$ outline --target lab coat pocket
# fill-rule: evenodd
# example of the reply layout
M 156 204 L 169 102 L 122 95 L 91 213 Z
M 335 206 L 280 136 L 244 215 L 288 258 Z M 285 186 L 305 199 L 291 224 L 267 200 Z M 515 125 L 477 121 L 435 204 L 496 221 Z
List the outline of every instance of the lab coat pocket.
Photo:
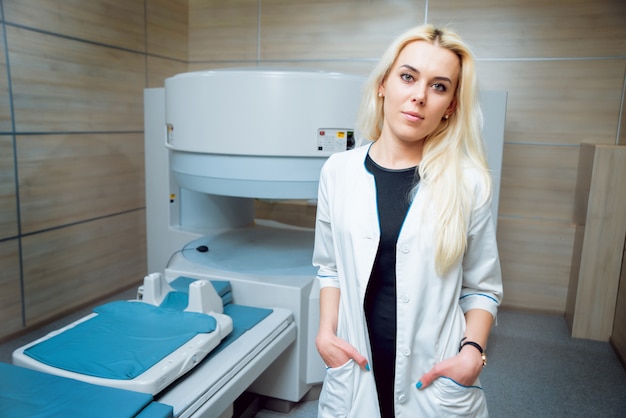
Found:
M 351 358 L 347 363 L 335 368 L 327 368 L 326 375 L 319 398 L 318 418 L 329 418 L 348 417 L 352 404 L 353 394 L 355 382 L 354 375 L 356 364 Z
M 488 417 L 488 413 L 483 389 L 479 386 L 464 386 L 447 377 L 440 377 L 433 382 L 439 402 L 441 410 L 441 416 L 450 417 L 477 417 L 484 418 Z

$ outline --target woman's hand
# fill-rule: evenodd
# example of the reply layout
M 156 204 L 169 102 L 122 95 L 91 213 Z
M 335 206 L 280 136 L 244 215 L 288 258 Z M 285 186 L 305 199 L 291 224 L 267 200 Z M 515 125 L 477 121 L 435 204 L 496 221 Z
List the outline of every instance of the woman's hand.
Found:
M 422 389 L 430 385 L 436 379 L 443 376 L 450 378 L 459 384 L 466 386 L 470 386 L 474 384 L 480 374 L 483 367 L 483 363 L 481 354 L 478 350 L 471 346 L 464 346 L 462 350 L 455 356 L 447 359 L 435 365 L 432 369 L 422 376 L 418 384 L 418 388 Z
M 332 333 L 325 333 L 321 332 L 317 334 L 316 343 L 316 347 L 326 366 L 333 368 L 340 367 L 352 359 L 363 369 L 369 371 L 369 367 L 367 359 L 358 352 L 354 346 Z

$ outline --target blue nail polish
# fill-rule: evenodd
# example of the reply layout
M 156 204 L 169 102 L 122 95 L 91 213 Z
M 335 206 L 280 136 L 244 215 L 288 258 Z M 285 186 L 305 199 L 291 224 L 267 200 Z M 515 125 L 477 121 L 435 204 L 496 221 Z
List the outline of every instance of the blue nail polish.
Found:
M 370 367 L 368 363 L 365 365 L 365 370 L 368 371 L 370 371 Z
M 421 389 L 422 385 L 422 382 L 420 381 L 418 381 L 416 385 L 417 390 L 418 389 Z

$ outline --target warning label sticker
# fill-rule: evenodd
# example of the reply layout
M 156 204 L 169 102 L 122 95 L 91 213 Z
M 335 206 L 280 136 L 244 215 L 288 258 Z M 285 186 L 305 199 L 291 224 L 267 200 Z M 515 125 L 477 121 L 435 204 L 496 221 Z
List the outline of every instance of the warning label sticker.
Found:
M 355 144 L 354 135 L 354 131 L 347 129 L 324 128 L 322 129 L 318 129 L 317 136 L 317 141 L 318 151 L 329 152 L 336 152 L 348 150 L 354 148 Z

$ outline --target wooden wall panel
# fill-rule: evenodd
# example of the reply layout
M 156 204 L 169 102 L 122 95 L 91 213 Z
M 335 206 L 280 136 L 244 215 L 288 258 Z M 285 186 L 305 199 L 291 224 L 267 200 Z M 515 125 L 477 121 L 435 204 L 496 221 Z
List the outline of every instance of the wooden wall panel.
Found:
M 612 333 L 610 341 L 617 353 L 624 366 L 626 367 L 626 245 L 623 254 L 623 258 L 621 270 L 620 281 L 617 298 L 614 322 Z
M 266 0 L 261 3 L 260 60 L 283 60 L 287 59 L 302 60 L 338 59 L 343 60 L 370 58 L 380 56 L 393 38 L 405 30 L 424 22 L 425 1 L 404 0 L 391 2 L 378 0 L 364 2 L 354 1 L 328 1 L 312 2 L 304 0 Z
M 4 32 L 0 30 L 0 133 L 12 131 L 11 110 L 10 105 L 8 78 L 6 68 Z
M 540 219 L 566 223 L 570 223 L 573 215 L 573 205 L 576 186 L 576 175 L 578 164 L 579 146 L 536 146 L 524 144 L 507 143 L 504 147 L 503 157 L 499 211 L 500 216 L 505 217 L 523 218 L 531 220 Z
M 188 0 L 92 0 L 4 0 L 3 4 L 10 70 L 6 69 L 3 34 L 0 30 L 0 318 L 3 324 L 0 339 L 23 329 L 22 310 L 27 318 L 26 328 L 34 326 L 129 286 L 136 286 L 146 272 L 143 134 L 143 90 L 149 82 L 186 68 L 188 56 Z M 18 153 L 20 212 L 17 216 L 12 141 L 15 136 Z M 16 127 L 11 124 L 11 105 L 15 110 Z M 24 304 L 19 293 L 23 285 L 27 300 Z M 18 241 L 24 251 L 18 252 Z
M 3 6 L 7 21 L 13 23 L 75 38 L 137 51 L 145 51 L 145 19 L 144 0 L 99 0 L 95 1 L 73 0 L 3 0 Z
M 259 0 L 237 0 L 225 2 L 220 0 L 189 0 L 189 61 L 226 61 L 257 60 L 258 13 L 259 5 Z
M 145 82 L 145 59 L 142 55 L 120 50 L 52 36 L 13 27 L 7 27 L 7 32 L 12 79 L 16 129 L 21 132 L 78 131 L 141 131 L 143 127 L 143 90 Z
M 27 233 L 144 207 L 145 195 L 143 176 L 144 168 L 143 134 L 102 134 L 17 136 L 20 195 L 21 199 L 22 231 Z
M 26 316 L 26 326 L 32 326 L 53 317 L 65 314 L 87 303 L 104 297 L 141 283 L 145 274 L 146 266 L 145 223 L 145 210 L 139 210 L 119 215 L 79 224 L 23 238 L 24 281 Z
M 498 225 L 498 245 L 500 253 L 504 286 L 504 295 L 503 306 L 561 313 L 565 312 L 572 248 L 575 229 L 571 224 L 504 218 L 500 217 Z
M 624 86 L 622 89 L 622 105 L 619 122 L 619 135 L 616 144 L 619 145 L 626 145 L 626 65 L 624 65 Z
M 480 61 L 478 66 L 481 88 L 486 89 L 504 90 L 508 91 L 507 110 L 507 122 L 505 128 L 505 140 L 508 144 L 513 142 L 543 144 L 578 144 L 591 141 L 597 143 L 614 144 L 615 142 L 626 60 L 622 59 L 608 60 L 589 60 L 505 61 Z
M 147 52 L 148 54 L 171 58 L 186 62 L 188 57 L 188 32 L 189 0 L 150 0 L 146 2 L 147 36 Z
M 22 300 L 20 286 L 19 248 L 17 239 L 5 241 L 0 241 L 0 325 L 0 339 L 18 331 L 22 328 Z
M 448 25 L 460 33 L 480 58 L 554 58 L 575 57 L 580 58 L 614 56 L 624 55 L 626 48 L 626 3 L 622 0 L 512 0 L 504 2 L 496 0 L 467 1 L 463 0 L 439 0 L 429 2 L 429 21 L 441 25 Z
M 16 192 L 14 170 L 14 157 L 12 136 L 0 136 L 0 239 L 17 236 L 18 233 Z
M 147 87 L 151 88 L 158 87 L 163 87 L 165 79 L 174 75 L 188 71 L 188 64 L 176 60 L 166 59 L 148 56 L 147 59 Z

